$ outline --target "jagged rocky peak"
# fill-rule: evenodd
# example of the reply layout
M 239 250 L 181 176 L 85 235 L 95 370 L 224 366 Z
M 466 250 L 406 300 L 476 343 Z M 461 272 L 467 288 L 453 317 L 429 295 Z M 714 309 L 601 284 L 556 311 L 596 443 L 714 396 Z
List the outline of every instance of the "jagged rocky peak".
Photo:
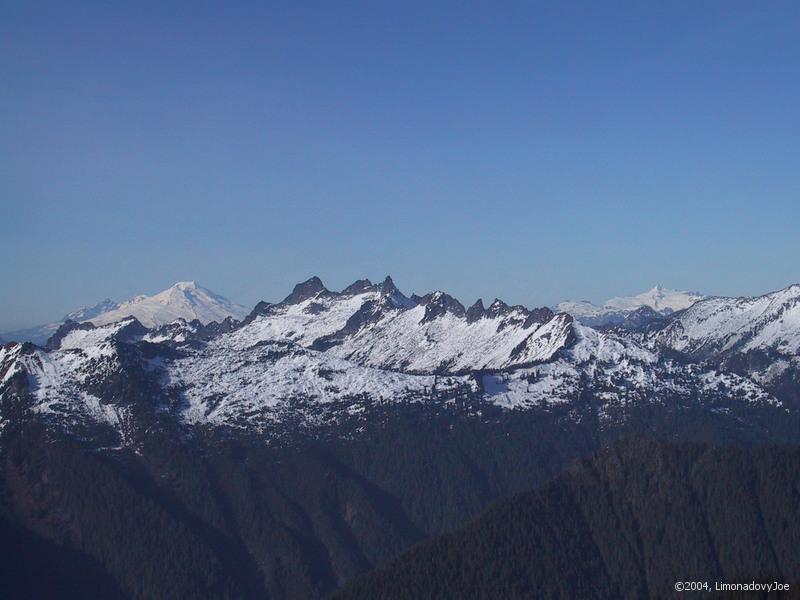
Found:
M 493 318 L 511 312 L 512 307 L 500 299 L 496 297 L 486 311 L 488 316 Z
M 397 287 L 391 277 L 388 274 L 382 282 L 378 284 L 378 288 L 383 296 L 396 296 L 405 300 L 408 300 L 403 293 Z
M 396 287 L 391 277 L 387 275 L 383 282 L 376 286 L 384 299 L 384 302 L 388 302 L 393 308 L 404 309 L 410 308 L 418 304 L 414 300 L 407 297 Z
M 270 311 L 275 305 L 272 303 L 264 301 L 259 301 L 250 313 L 241 321 L 242 327 L 251 323 L 257 318 L 264 315 L 269 314 Z
M 425 295 L 420 299 L 420 303 L 426 307 L 425 313 L 422 322 L 427 322 L 448 313 L 450 313 L 458 317 L 465 317 L 466 312 L 464 306 L 457 299 L 441 291 L 437 291 Z
M 231 316 L 228 316 L 219 323 L 220 328 L 228 331 L 234 328 L 239 325 L 240 321 Z
M 391 276 L 387 275 L 381 284 L 378 286 L 380 290 L 384 295 L 388 295 L 396 293 L 400 293 L 399 289 L 395 285 Z
M 485 316 L 486 312 L 484 307 L 483 300 L 479 298 L 466 312 L 466 319 L 468 323 L 473 323 L 479 320 Z
M 357 280 L 348 286 L 342 291 L 342 295 L 355 295 L 367 292 L 375 288 L 372 282 L 366 278 Z
M 62 318 L 62 321 L 74 321 L 81 322 L 89 320 L 102 314 L 118 308 L 120 304 L 108 298 L 107 298 L 91 307 L 86 307 L 70 312 Z
M 542 307 L 529 310 L 527 310 L 527 317 L 523 327 L 527 328 L 537 323 L 544 323 L 551 320 L 556 315 L 549 307 Z M 572 323 L 572 318 L 569 316 L 569 322 Z
M 394 283 L 391 277 L 387 275 L 385 279 L 380 283 L 376 284 L 372 283 L 370 279 L 366 278 L 357 280 L 342 290 L 341 295 L 356 295 L 376 291 L 385 296 L 398 295 L 403 298 L 406 298 L 399 290 Z
M 327 292 L 328 291 L 319 277 L 313 276 L 305 281 L 295 285 L 292 292 L 283 300 L 283 304 L 296 304 L 314 297 L 321 292 Z

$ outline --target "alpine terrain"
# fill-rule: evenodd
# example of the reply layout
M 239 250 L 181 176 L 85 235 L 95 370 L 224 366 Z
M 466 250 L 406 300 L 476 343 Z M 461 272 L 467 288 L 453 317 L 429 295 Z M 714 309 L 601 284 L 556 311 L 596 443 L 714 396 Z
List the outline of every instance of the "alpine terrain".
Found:
M 798 459 L 791 445 L 800 441 L 800 285 L 755 298 L 722 298 L 655 290 L 638 298 L 614 300 L 597 311 L 620 310 L 624 317 L 594 325 L 570 303 L 554 310 L 478 300 L 468 307 L 443 291 L 406 295 L 388 277 L 380 283 L 360 279 L 341 291 L 330 291 L 314 276 L 277 303 L 259 302 L 249 313 L 195 284 L 180 283 L 154 297 L 141 297 L 63 322 L 46 343 L 8 342 L 0 347 L 0 542 L 8 570 L 0 594 L 56 597 L 163 598 L 319 598 L 342 588 L 343 597 L 462 597 L 463 588 L 440 577 L 463 578 L 467 570 L 481 579 L 474 589 L 507 590 L 497 597 L 519 597 L 550 570 L 573 564 L 575 577 L 558 584 L 545 576 L 543 596 L 584 597 L 588 580 L 601 582 L 595 597 L 617 597 L 619 590 L 634 590 L 632 597 L 670 594 L 661 587 L 686 564 L 711 565 L 721 575 L 752 577 L 770 574 L 800 579 L 797 562 L 775 535 L 798 536 L 786 504 L 800 500 L 790 468 Z M 684 516 L 699 528 L 705 555 L 654 567 Z M 745 465 L 749 498 L 712 523 L 739 465 Z M 739 544 L 772 544 L 769 557 L 725 554 L 736 522 Z M 663 514 L 669 498 L 700 498 L 696 509 Z M 788 486 L 782 495 L 766 493 L 758 482 L 775 475 Z M 515 565 L 543 556 L 515 581 L 499 562 Z M 452 534 L 496 500 L 526 492 L 496 505 L 466 529 Z M 446 536 L 391 562 L 416 543 L 442 534 Z M 589 544 L 611 531 L 623 542 Z M 629 473 L 630 497 L 617 482 L 621 472 Z M 495 555 L 480 541 L 497 539 Z
M 588 301 L 567 301 L 559 303 L 558 310 L 570 313 L 583 324 L 598 327 L 618 325 L 636 320 L 651 319 L 661 316 L 666 316 L 680 310 L 686 309 L 706 296 L 699 293 L 673 290 L 657 285 L 650 290 L 636 296 L 612 298 L 599 307 Z
M 59 321 L 23 330 L 4 332 L 1 337 L 9 340 L 28 341 L 43 345 L 66 321 L 89 322 L 96 324 L 111 323 L 127 317 L 134 317 L 147 327 L 155 327 L 167 324 L 179 319 L 190 321 L 197 320 L 204 324 L 214 321 L 221 321 L 228 317 L 241 318 L 247 314 L 247 309 L 193 282 L 179 282 L 169 288 L 152 296 L 140 295 L 120 303 L 106 299 L 91 307 L 80 308 L 67 314 Z

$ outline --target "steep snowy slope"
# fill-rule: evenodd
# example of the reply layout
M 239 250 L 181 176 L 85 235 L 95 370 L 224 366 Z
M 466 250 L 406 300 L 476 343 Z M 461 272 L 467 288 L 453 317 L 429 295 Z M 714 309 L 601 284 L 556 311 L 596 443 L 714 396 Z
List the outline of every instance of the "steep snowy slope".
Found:
M 319 349 L 361 365 L 414 373 L 456 373 L 482 369 L 496 369 L 548 360 L 572 342 L 572 318 L 564 314 L 555 315 L 547 309 L 530 310 L 520 306 L 509 306 L 498 299 L 486 310 L 480 300 L 467 311 L 457 300 L 442 292 L 408 298 L 396 289 L 390 277 L 377 286 L 361 280 L 339 293 L 326 290 L 316 277 L 295 287 L 295 292 L 280 304 L 265 306 L 246 320 L 242 328 L 234 334 L 235 343 L 245 347 L 260 341 L 291 341 L 308 348 Z
M 96 325 L 107 324 L 128 317 L 134 317 L 146 327 L 151 328 L 172 322 L 180 318 L 189 321 L 197 319 L 204 324 L 214 321 L 221 321 L 230 316 L 240 318 L 247 314 L 246 309 L 211 291 L 198 285 L 194 282 L 180 282 L 153 296 L 141 295 L 120 304 L 114 309 L 88 319 Z
M 697 356 L 708 356 L 714 353 L 745 352 L 752 350 L 771 350 L 784 355 L 795 356 L 800 353 L 800 285 L 793 285 L 782 290 L 754 298 L 709 298 L 701 301 L 676 316 L 669 325 L 657 334 L 654 341 L 657 345 L 666 346 L 678 351 Z
M 796 403 L 791 379 L 800 344 L 800 285 L 758 298 L 704 300 L 676 314 L 664 328 L 649 332 L 601 332 L 574 322 L 568 314 L 508 305 L 496 299 L 487 309 L 480 301 L 468 309 L 442 291 L 406 298 L 388 278 L 380 284 L 359 281 L 340 292 L 328 291 L 316 277 L 299 285 L 284 301 L 276 304 L 261 303 L 240 323 L 230 318 L 211 326 L 181 319 L 149 331 L 132 316 L 100 326 L 70 322 L 56 332 L 46 350 L 22 344 L 5 344 L 0 355 L 0 414 L 9 415 L 19 406 L 72 430 L 95 424 L 116 431 L 120 440 L 126 439 L 133 394 L 149 408 L 189 426 L 210 425 L 263 432 L 280 422 L 307 428 L 342 415 L 357 415 L 375 403 L 418 402 L 478 406 L 482 403 L 510 409 L 547 410 L 556 406 L 571 407 L 578 419 L 588 409 L 599 424 L 623 423 L 637 407 L 696 407 L 721 413 L 761 406 L 781 411 L 783 399 Z M 761 348 L 777 353 L 778 359 L 761 361 L 758 371 L 706 360 L 709 354 Z
M 624 423 L 631 410 L 643 406 L 669 406 L 678 402 L 718 410 L 752 406 L 780 408 L 781 402 L 754 382 L 739 375 L 665 360 L 627 339 L 576 325 L 574 343 L 551 360 L 516 368 L 487 372 L 482 370 L 462 375 L 411 374 L 356 364 L 328 352 L 304 348 L 293 342 L 248 339 L 238 335 L 242 330 L 219 334 L 207 342 L 179 337 L 158 343 L 133 319 L 95 328 L 90 325 L 74 326 L 61 337 L 58 349 L 47 351 L 19 344 L 5 345 L 0 353 L 0 407 L 5 405 L 13 378 L 27 382 L 31 397 L 30 411 L 82 437 L 92 425 L 118 432 L 114 445 L 127 443 L 132 416 L 130 400 L 118 394 L 131 385 L 159 411 L 171 413 L 187 426 L 219 426 L 260 433 L 281 425 L 307 429 L 334 420 L 355 417 L 375 403 L 425 402 L 443 406 L 460 399 L 479 407 L 483 403 L 508 409 L 547 410 L 555 406 L 579 407 L 587 394 L 595 399 L 596 417 L 603 426 Z
M 31 396 L 30 410 L 67 429 L 78 432 L 97 425 L 112 429 L 124 438 L 124 425 L 128 408 L 103 397 L 104 390 L 113 389 L 114 381 L 124 376 L 125 368 L 118 353 L 119 343 L 137 342 L 146 331 L 135 319 L 130 318 L 97 328 L 90 324 L 74 324 L 62 326 L 53 338 L 59 346 L 56 350 L 48 351 L 30 345 L 6 344 L 0 353 L 0 372 L 5 371 L 5 384 L 16 374 L 21 373 Z M 0 387 L 0 401 L 9 390 Z

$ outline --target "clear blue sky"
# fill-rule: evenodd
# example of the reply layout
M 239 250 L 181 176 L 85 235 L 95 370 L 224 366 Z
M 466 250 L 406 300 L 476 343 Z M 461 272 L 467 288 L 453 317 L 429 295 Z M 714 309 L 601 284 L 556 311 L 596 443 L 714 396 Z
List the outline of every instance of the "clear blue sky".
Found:
M 755 294 L 800 281 L 800 10 L 794 2 L 390 3 L 37 2 L 27 0 L 0 4 L 0 253 L 0 329 L 51 320 L 80 305 L 160 290 L 177 280 L 191 279 L 247 305 L 284 296 L 295 282 L 316 273 L 334 289 L 360 277 L 381 278 L 387 273 L 407 292 L 446 289 L 468 303 L 480 296 L 542 306 L 568 297 L 594 300 L 641 291 L 657 283 L 719 294 Z

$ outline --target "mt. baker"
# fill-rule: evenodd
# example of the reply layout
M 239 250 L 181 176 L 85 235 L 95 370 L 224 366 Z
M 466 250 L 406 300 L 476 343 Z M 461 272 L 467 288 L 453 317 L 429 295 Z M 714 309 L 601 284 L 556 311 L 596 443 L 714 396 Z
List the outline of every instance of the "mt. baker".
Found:
M 171 287 L 153 296 L 140 295 L 120 304 L 117 308 L 89 319 L 96 326 L 115 322 L 127 317 L 134 317 L 147 328 L 157 327 L 174 321 L 181 318 L 187 321 L 198 320 L 204 325 L 213 321 L 221 321 L 228 317 L 242 318 L 249 312 L 245 307 L 235 304 L 226 298 L 198 285 L 193 281 L 177 283 Z
M 241 320 L 249 311 L 244 307 L 234 303 L 224 297 L 198 285 L 192 281 L 177 283 L 165 290 L 152 296 L 140 295 L 120 303 L 107 299 L 92 307 L 87 307 L 70 312 L 59 321 L 27 329 L 5 332 L 1 336 L 5 340 L 29 341 L 42 345 L 55 333 L 62 323 L 67 321 L 90 322 L 96 325 L 108 324 L 129 317 L 133 317 L 146 327 L 150 328 L 164 325 L 179 319 L 188 321 L 199 320 L 203 325 L 215 321 L 221 321 L 230 316 Z

